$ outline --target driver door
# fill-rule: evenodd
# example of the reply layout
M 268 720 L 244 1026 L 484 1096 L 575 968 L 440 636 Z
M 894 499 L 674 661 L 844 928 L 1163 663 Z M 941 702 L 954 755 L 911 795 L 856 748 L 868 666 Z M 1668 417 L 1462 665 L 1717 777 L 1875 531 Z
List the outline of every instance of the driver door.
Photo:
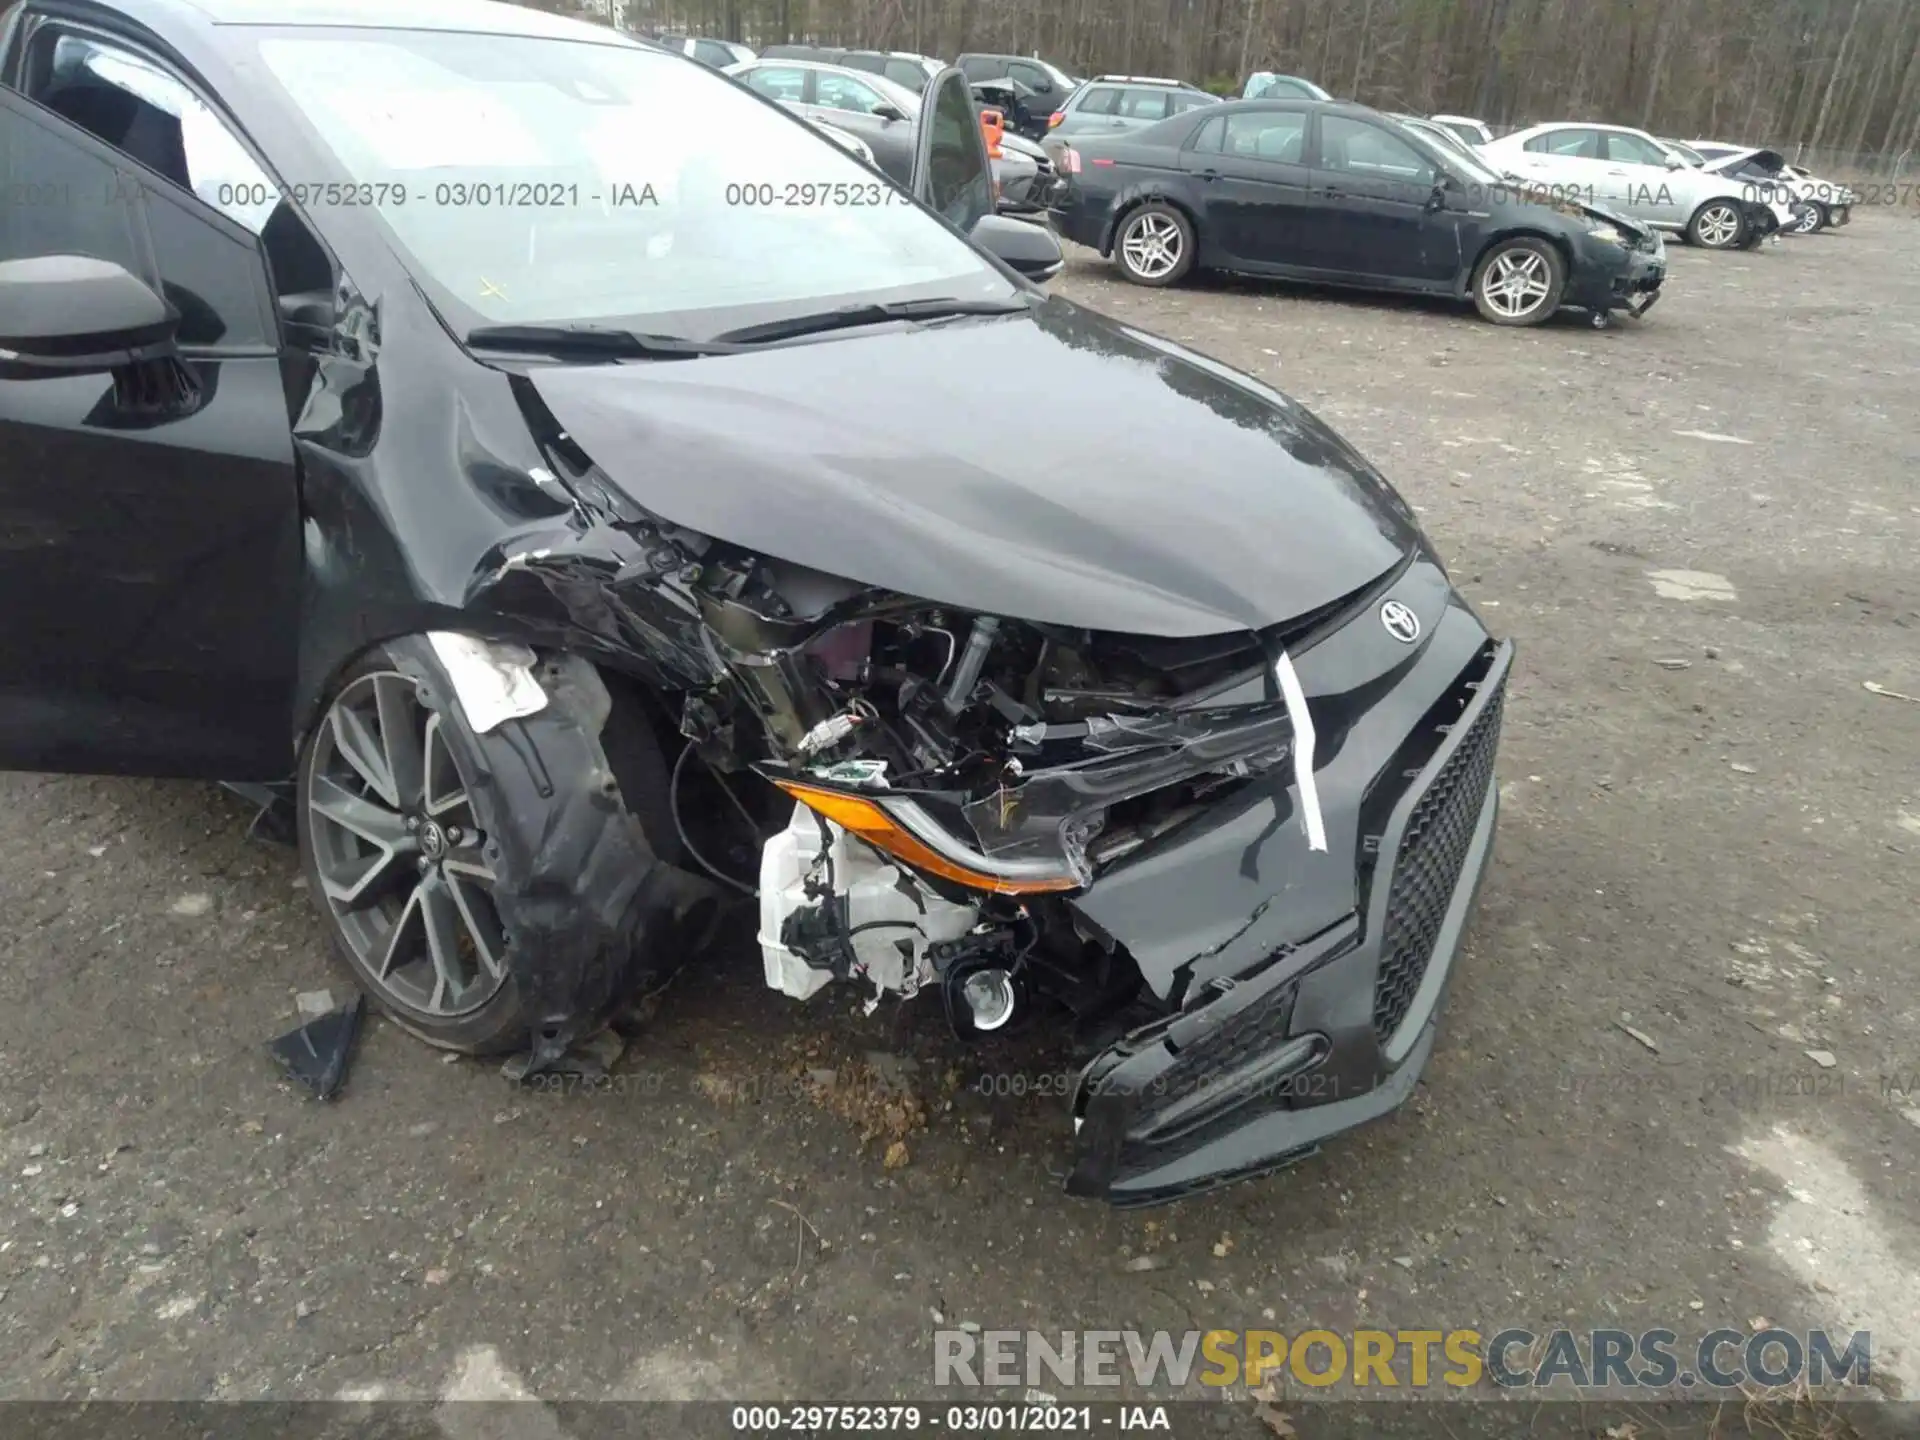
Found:
M 959 70 L 949 67 L 931 80 L 923 98 L 911 187 L 915 198 L 945 218 L 963 235 L 970 235 L 982 219 L 997 212 L 992 174 L 983 131 L 967 80 Z
M 1442 178 L 1436 166 L 1407 140 L 1364 118 L 1324 112 L 1320 117 L 1312 182 L 1313 199 L 1326 221 L 1316 232 L 1326 245 L 1318 264 L 1353 275 L 1431 288 L 1451 281 L 1462 264 L 1458 231 L 1462 213 L 1446 207 L 1444 193 L 1435 191 Z
M 254 780 L 283 778 L 292 768 L 290 714 L 302 556 L 289 405 L 281 371 L 279 324 L 261 244 L 251 229 L 193 194 L 194 126 L 95 74 L 74 73 L 46 96 L 67 115 L 0 87 L 0 184 L 10 201 L 0 233 L 0 262 L 71 253 L 114 261 L 150 285 L 178 310 L 177 355 L 104 373 L 25 378 L 22 370 L 0 371 L 0 646 L 0 768 Z M 112 146 L 74 120 L 97 122 L 120 142 Z
M 1646 138 L 1629 132 L 1609 130 L 1602 133 L 1606 149 L 1605 184 L 1600 203 L 1617 207 L 1632 218 L 1678 225 L 1688 218 L 1680 199 L 1668 153 Z

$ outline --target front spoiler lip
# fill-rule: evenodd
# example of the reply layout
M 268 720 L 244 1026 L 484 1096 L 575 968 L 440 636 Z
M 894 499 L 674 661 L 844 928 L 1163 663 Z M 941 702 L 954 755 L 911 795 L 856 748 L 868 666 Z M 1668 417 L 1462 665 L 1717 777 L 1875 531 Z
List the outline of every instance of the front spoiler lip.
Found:
M 1453 968 L 1491 858 L 1499 805 L 1497 765 L 1422 982 L 1402 1026 L 1377 1056 L 1372 1087 L 1351 1097 L 1297 1108 L 1268 1108 L 1196 1147 L 1165 1146 L 1167 1159 L 1147 1170 L 1133 1164 L 1124 1178 L 1118 1175 L 1123 1148 L 1152 1154 L 1153 1142 L 1129 1141 L 1130 1121 L 1140 1108 L 1137 1100 L 1154 1082 L 1156 1055 L 1149 1049 L 1133 1056 L 1075 1097 L 1075 1158 L 1065 1189 L 1075 1197 L 1104 1199 L 1120 1209 L 1163 1204 L 1284 1168 L 1309 1157 L 1322 1141 L 1392 1112 L 1410 1096 L 1431 1054 Z M 1352 915 L 1265 969 L 1226 988 L 1234 1014 L 1244 1013 L 1298 981 L 1364 957 L 1369 963 L 1354 968 L 1353 981 L 1371 994 L 1386 903 L 1385 885 L 1375 884 L 1364 941 L 1358 938 L 1358 917 Z M 1403 815 L 1473 729 L 1473 722 L 1506 684 L 1515 646 L 1501 641 L 1473 702 L 1403 798 L 1389 831 L 1397 851 Z M 1266 1077 L 1262 1084 L 1289 1086 L 1315 1068 L 1319 1061 L 1285 1077 Z M 1081 1077 L 1082 1092 L 1094 1067 Z

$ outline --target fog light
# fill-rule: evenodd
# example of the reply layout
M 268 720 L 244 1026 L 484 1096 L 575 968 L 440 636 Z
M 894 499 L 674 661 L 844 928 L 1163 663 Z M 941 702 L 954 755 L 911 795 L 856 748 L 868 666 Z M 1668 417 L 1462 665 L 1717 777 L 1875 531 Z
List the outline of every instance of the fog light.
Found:
M 960 987 L 960 997 L 966 1006 L 975 1030 L 983 1032 L 996 1030 L 1006 1024 L 1014 1012 L 1016 1000 L 1013 984 L 1007 971 L 996 968 L 983 968 L 968 974 Z

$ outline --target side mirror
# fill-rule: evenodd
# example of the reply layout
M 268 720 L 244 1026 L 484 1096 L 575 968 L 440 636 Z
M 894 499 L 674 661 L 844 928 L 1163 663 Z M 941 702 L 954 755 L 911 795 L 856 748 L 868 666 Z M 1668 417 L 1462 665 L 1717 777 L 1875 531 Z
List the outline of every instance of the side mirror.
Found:
M 884 102 L 874 108 L 871 113 L 884 121 L 892 122 L 901 121 L 907 118 L 901 110 L 890 104 Z
M 946 218 L 961 234 L 970 234 L 981 217 L 993 215 L 996 205 L 994 179 L 983 130 L 969 85 L 959 70 L 949 66 L 930 82 L 924 97 L 915 142 L 911 190 L 916 199 Z
M 1064 264 L 1064 255 L 1057 238 L 1044 224 L 1015 219 L 996 214 L 981 216 L 971 228 L 970 237 L 979 246 L 1030 281 L 1043 284 L 1057 274 Z
M 31 379 L 103 373 L 130 363 L 162 357 L 172 352 L 180 313 L 141 279 L 116 263 L 78 255 L 52 255 L 0 262 L 0 373 L 12 378 Z
M 1450 177 L 1441 176 L 1433 182 L 1424 208 L 1430 212 L 1438 211 L 1444 208 L 1447 193 L 1455 187 Z
M 1666 160 L 1666 168 L 1670 171 L 1676 171 L 1685 167 L 1685 162 L 1676 156 L 1669 155 Z

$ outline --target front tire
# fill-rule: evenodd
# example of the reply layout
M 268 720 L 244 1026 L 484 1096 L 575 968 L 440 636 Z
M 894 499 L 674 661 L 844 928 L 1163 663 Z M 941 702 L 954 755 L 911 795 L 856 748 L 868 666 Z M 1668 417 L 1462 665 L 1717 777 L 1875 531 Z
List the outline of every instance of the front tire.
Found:
M 1496 244 L 1482 258 L 1473 278 L 1472 292 L 1476 309 L 1488 322 L 1505 326 L 1530 326 L 1542 323 L 1558 310 L 1565 288 L 1566 264 L 1552 243 L 1533 237 L 1519 237 Z
M 1114 253 L 1123 276 L 1133 283 L 1156 288 L 1174 285 L 1193 269 L 1197 241 L 1192 224 L 1181 210 L 1164 202 L 1150 201 L 1129 212 L 1122 220 L 1115 236 Z
M 540 870 L 542 857 L 568 836 L 580 835 L 589 853 L 563 867 L 581 892 L 570 937 L 592 958 L 579 968 L 595 977 L 579 997 L 584 1025 L 599 1021 L 655 960 L 645 935 L 602 912 L 630 919 L 626 894 L 593 908 L 590 854 L 604 852 L 638 871 L 649 858 L 675 859 L 679 848 L 666 807 L 665 769 L 650 730 L 610 707 L 590 665 L 563 659 L 537 673 L 550 698 L 546 710 L 481 735 L 473 730 L 429 643 L 409 636 L 378 647 L 346 670 L 301 753 L 295 816 L 303 870 L 330 933 L 330 948 L 339 967 L 396 1024 L 431 1045 L 472 1055 L 525 1049 L 539 1033 L 556 1046 L 585 1037 L 557 1021 L 556 994 L 527 995 L 518 944 L 562 964 L 551 934 L 517 937 L 503 918 L 510 882 Z M 510 785 L 511 767 L 530 753 L 553 782 L 545 799 Z M 592 729 L 566 700 L 584 685 L 600 690 L 599 729 Z M 602 794 L 585 794 L 582 777 L 598 778 Z
M 1703 203 L 1690 219 L 1686 234 L 1691 243 L 1713 250 L 1728 250 L 1741 248 L 1748 240 L 1749 224 L 1733 200 L 1713 199 Z
M 1818 233 L 1826 228 L 1830 222 L 1826 208 L 1817 201 L 1809 201 L 1804 204 L 1800 221 L 1795 227 L 1795 233 L 1806 235 Z

